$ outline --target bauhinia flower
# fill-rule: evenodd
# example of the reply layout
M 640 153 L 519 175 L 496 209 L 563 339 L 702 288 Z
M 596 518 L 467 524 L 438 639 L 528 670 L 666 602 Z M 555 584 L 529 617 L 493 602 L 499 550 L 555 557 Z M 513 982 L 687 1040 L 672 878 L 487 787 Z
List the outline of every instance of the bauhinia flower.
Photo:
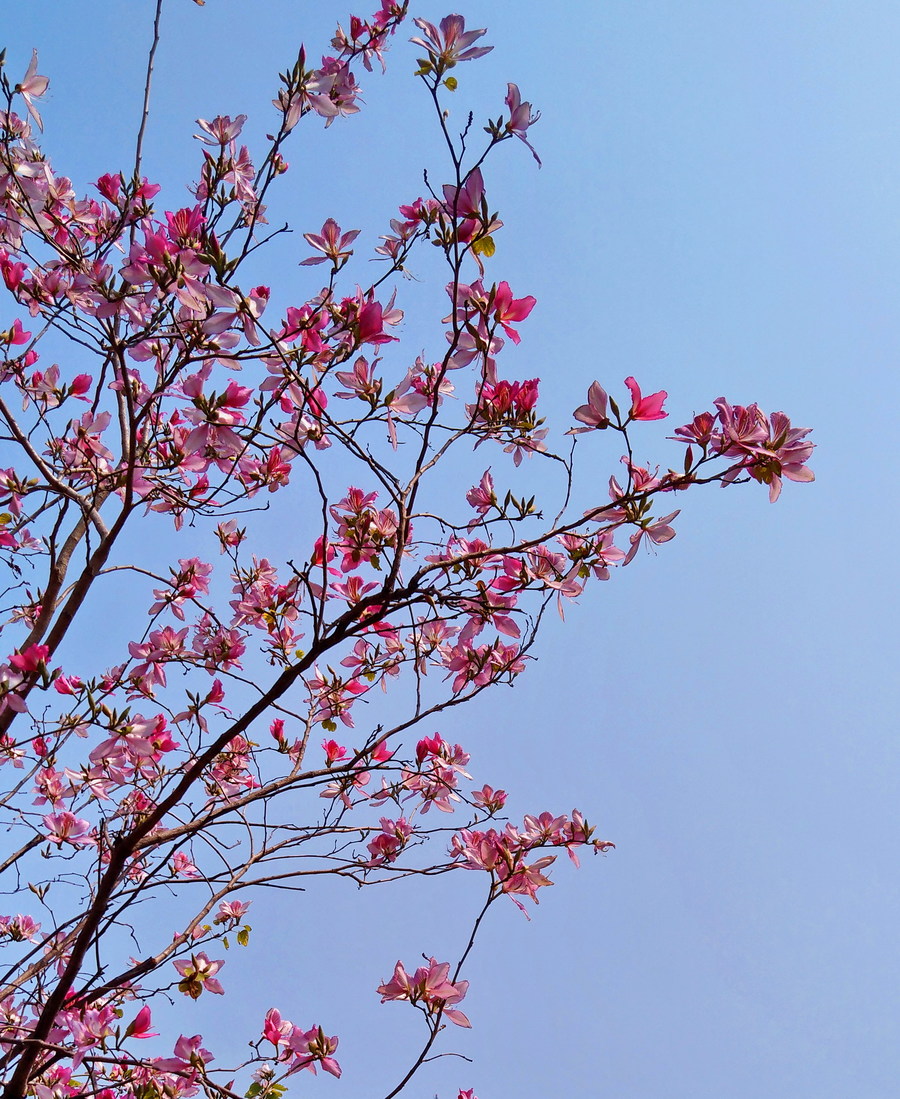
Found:
M 429 22 L 421 18 L 414 19 L 414 24 L 424 32 L 424 38 L 414 37 L 410 41 L 426 50 L 429 55 L 429 60 L 439 75 L 460 62 L 475 59 L 484 55 L 492 50 L 491 46 L 475 47 L 471 44 L 486 33 L 486 28 L 466 32 L 464 18 L 458 14 L 451 14 L 442 19 L 439 29 Z
M 183 979 L 178 984 L 178 990 L 194 999 L 198 999 L 204 990 L 217 994 L 224 994 L 224 990 L 221 984 L 215 976 L 224 964 L 223 960 L 210 960 L 204 951 L 192 955 L 190 960 L 177 960 L 172 963 Z
M 90 823 L 85 820 L 78 818 L 70 811 L 66 810 L 57 813 L 48 815 L 43 817 L 44 826 L 48 829 L 46 837 L 50 842 L 59 846 L 65 843 L 78 847 L 94 846 L 96 842 Z
M 589 430 L 606 428 L 609 424 L 608 411 L 608 395 L 596 380 L 590 387 L 588 394 L 588 402 L 578 407 L 573 414 L 575 419 L 587 426 L 571 429 L 569 434 L 581 433 Z
M 315 265 L 330 259 L 336 267 L 341 266 L 352 254 L 352 250 L 346 247 L 353 242 L 359 234 L 360 230 L 353 230 L 343 233 L 337 222 L 332 218 L 328 218 L 324 223 L 320 234 L 305 233 L 304 238 L 312 246 L 324 255 L 310 257 L 302 261 L 300 265 Z
M 662 410 L 662 406 L 668 394 L 665 390 L 643 397 L 639 386 L 634 377 L 627 377 L 624 383 L 631 393 L 632 399 L 632 406 L 630 412 L 630 418 L 634 420 L 658 420 L 667 417 L 668 413 Z
M 453 982 L 449 980 L 449 963 L 437 963 L 435 958 L 429 958 L 427 966 L 420 966 L 411 977 L 400 960 L 396 963 L 393 978 L 376 989 L 382 998 L 382 1003 L 392 1000 L 406 1000 L 430 1014 L 439 1014 L 457 1025 L 468 1028 L 471 1024 L 465 1014 L 453 1007 L 465 997 L 468 987 L 468 981 Z
M 42 97 L 46 91 L 49 84 L 49 78 L 37 74 L 38 53 L 35 49 L 23 80 L 14 88 L 25 100 L 27 110 L 41 131 L 43 130 L 42 118 L 35 106 L 33 100 Z
M 532 153 L 539 166 L 541 165 L 541 160 L 526 136 L 527 129 L 539 120 L 541 111 L 533 112 L 530 103 L 522 101 L 517 85 L 509 82 L 507 95 L 505 101 L 510 111 L 510 118 L 507 122 L 505 128 L 506 132 L 521 139 Z

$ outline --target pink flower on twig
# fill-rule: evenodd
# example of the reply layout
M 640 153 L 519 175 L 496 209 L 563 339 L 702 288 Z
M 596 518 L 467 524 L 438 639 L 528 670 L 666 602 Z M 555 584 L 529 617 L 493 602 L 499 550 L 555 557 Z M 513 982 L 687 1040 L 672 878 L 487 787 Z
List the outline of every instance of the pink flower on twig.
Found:
M 21 94 L 26 103 L 27 110 L 41 131 L 43 130 L 42 118 L 34 105 L 33 99 L 42 97 L 46 91 L 49 84 L 49 78 L 37 74 L 38 53 L 35 49 L 23 80 L 15 86 L 15 91 Z
M 196 1000 L 205 990 L 215 994 L 224 994 L 224 988 L 215 976 L 224 964 L 223 960 L 210 960 L 204 951 L 191 956 L 190 960 L 177 960 L 172 963 L 183 979 L 178 983 L 178 990 Z
M 468 987 L 468 981 L 453 982 L 449 980 L 449 963 L 437 963 L 435 958 L 429 958 L 427 966 L 419 967 L 411 977 L 401 962 L 397 961 L 392 979 L 378 987 L 377 992 L 382 998 L 382 1003 L 392 1000 L 406 1000 L 415 1005 L 419 1005 L 429 1014 L 440 1014 L 461 1027 L 469 1028 L 471 1024 L 465 1014 L 453 1007 L 465 997 Z
M 89 822 L 77 817 L 70 811 L 65 810 L 58 813 L 48 815 L 43 817 L 43 822 L 47 830 L 46 838 L 52 843 L 60 846 L 65 843 L 78 847 L 94 846 L 96 842 Z
M 505 101 L 510 111 L 510 117 L 505 127 L 506 132 L 519 138 L 529 149 L 540 167 L 541 160 L 526 136 L 527 129 L 540 119 L 540 111 L 532 112 L 531 104 L 522 101 L 517 85 L 509 82 L 507 95 Z
M 632 396 L 632 406 L 630 412 L 630 418 L 636 420 L 658 420 L 667 417 L 668 413 L 662 410 L 662 406 L 668 394 L 665 390 L 643 397 L 639 386 L 633 376 L 625 379 L 625 384 Z

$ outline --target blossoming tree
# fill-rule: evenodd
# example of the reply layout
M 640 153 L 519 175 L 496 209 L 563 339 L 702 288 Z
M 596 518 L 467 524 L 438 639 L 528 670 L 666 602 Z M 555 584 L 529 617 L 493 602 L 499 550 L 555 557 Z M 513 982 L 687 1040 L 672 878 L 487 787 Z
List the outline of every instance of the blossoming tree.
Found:
M 190 207 L 169 210 L 142 171 L 142 125 L 132 174 L 103 174 L 83 197 L 41 151 L 39 101 L 48 85 L 35 52 L 19 81 L 0 66 L 0 269 L 7 292 L 0 321 L 1 550 L 6 576 L 6 655 L 0 671 L 0 750 L 5 890 L 21 889 L 20 909 L 1 916 L 0 1058 L 6 1098 L 280 1096 L 300 1069 L 340 1075 L 335 1024 L 285 1018 L 278 1006 L 246 1024 L 246 1055 L 221 1066 L 199 1036 L 171 1035 L 170 1057 L 142 1053 L 173 994 L 197 999 L 228 992 L 220 947 L 249 942 L 248 908 L 264 885 L 310 885 L 324 873 L 366 885 L 413 875 L 475 870 L 485 883 L 459 958 L 383 962 L 390 976 L 371 994 L 405 1002 L 421 1014 L 422 1042 L 397 1069 L 396 1096 L 439 1045 L 448 1024 L 466 1028 L 464 967 L 487 909 L 506 899 L 524 909 L 547 884 L 557 854 L 608 850 L 579 811 L 504 818 L 505 793 L 470 778 L 468 752 L 436 731 L 442 713 L 528 671 L 544 613 L 584 594 L 649 545 L 672 539 L 678 495 L 699 484 L 761 482 L 775 501 L 785 478 L 808 482 L 811 442 L 783 415 L 719 400 L 674 432 L 675 468 L 639 467 L 631 440 L 666 417 L 664 391 L 646 395 L 636 379 L 593 381 L 569 422 L 551 428 L 540 415 L 539 379 L 508 378 L 501 355 L 536 303 L 493 271 L 494 238 L 504 225 L 490 205 L 486 173 L 496 147 L 514 137 L 530 149 L 535 113 L 512 83 L 490 119 L 453 131 L 444 103 L 457 87 L 457 66 L 490 50 L 459 15 L 413 23 L 417 73 L 447 151 L 438 183 L 405 199 L 377 247 L 377 279 L 363 288 L 348 277 L 358 233 L 329 220 L 306 238 L 301 262 L 322 271 L 323 286 L 309 300 L 279 302 L 270 285 L 249 285 L 244 274 L 273 234 L 265 214 L 288 167 L 284 151 L 298 126 L 359 111 L 358 70 L 377 67 L 408 6 L 386 0 L 369 20 L 352 16 L 317 65 L 301 49 L 275 96 L 273 132 L 261 150 L 240 143 L 244 116 L 198 120 L 201 158 Z M 435 248 L 446 264 L 447 316 L 433 319 L 444 349 L 436 361 L 400 349 L 404 272 L 416 252 Z M 112 574 L 130 574 L 135 603 L 120 612 L 127 634 L 114 667 L 92 667 L 83 624 Z M 624 458 L 602 494 L 577 474 L 599 431 L 618 437 Z M 557 498 L 518 497 L 509 486 L 516 465 L 550 462 L 560 474 Z M 294 525 L 296 554 L 279 562 L 257 528 L 261 502 Z M 455 460 L 478 450 L 485 472 L 453 494 Z M 141 901 L 162 894 L 172 925 L 141 919 Z M 163 0 L 158 0 L 145 89 L 145 120 Z M 390 720 L 367 723 L 365 705 L 384 695 Z

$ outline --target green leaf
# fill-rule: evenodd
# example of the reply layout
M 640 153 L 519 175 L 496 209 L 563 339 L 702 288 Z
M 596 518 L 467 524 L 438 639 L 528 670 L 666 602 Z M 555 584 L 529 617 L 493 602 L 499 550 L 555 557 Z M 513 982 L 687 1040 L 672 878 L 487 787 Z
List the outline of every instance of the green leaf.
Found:
M 249 942 L 250 930 L 252 929 L 248 926 L 244 926 L 237 934 L 237 940 L 240 946 L 247 946 Z
M 458 81 L 451 76 L 446 78 L 443 82 L 444 85 L 448 90 L 452 92 L 456 90 L 458 86 Z

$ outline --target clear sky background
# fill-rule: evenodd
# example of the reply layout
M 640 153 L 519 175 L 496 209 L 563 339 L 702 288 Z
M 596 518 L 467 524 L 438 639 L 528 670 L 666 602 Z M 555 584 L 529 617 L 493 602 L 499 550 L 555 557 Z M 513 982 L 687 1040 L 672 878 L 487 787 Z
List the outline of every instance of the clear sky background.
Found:
M 889 1099 L 898 1093 L 898 974 L 897 420 L 900 343 L 900 8 L 894 0 L 559 0 L 473 0 L 460 7 L 471 27 L 487 26 L 494 53 L 460 69 L 460 109 L 499 116 L 508 79 L 544 114 L 532 135 L 545 164 L 541 171 L 517 141 L 501 148 L 486 173 L 488 197 L 505 222 L 491 274 L 539 300 L 507 369 L 515 377 L 542 377 L 546 411 L 563 425 L 595 377 L 612 389 L 633 373 L 646 390 L 668 389 L 671 420 L 644 428 L 639 457 L 668 465 L 677 450 L 663 435 L 720 396 L 784 411 L 816 432 L 815 486 L 788 485 L 775 507 L 760 486 L 687 493 L 676 539 L 586 595 L 564 623 L 548 622 L 538 663 L 517 685 L 440 724 L 445 737 L 463 741 L 478 777 L 511 790 L 511 812 L 582 807 L 617 851 L 559 876 L 529 924 L 512 905 L 496 908 L 469 965 L 471 1031 L 445 1044 L 476 1061 L 441 1060 L 422 1073 L 409 1095 L 455 1099 L 455 1086 L 474 1087 L 480 1099 L 576 1096 L 620 1099 Z M 374 990 L 398 957 L 459 954 L 466 918 L 481 898 L 478 875 L 458 873 L 428 885 L 361 893 L 337 882 L 253 913 L 255 944 L 223 972 L 231 993 L 222 1001 L 178 1004 L 178 1027 L 225 1044 L 274 1003 L 304 1027 L 316 1020 L 340 1035 L 344 1080 L 297 1081 L 297 1094 L 382 1096 L 415 1048 L 417 1017 L 401 1004 L 378 1005 Z M 145 171 L 166 186 L 166 208 L 182 206 L 199 158 L 193 119 L 246 111 L 251 139 L 272 126 L 276 71 L 292 62 L 301 39 L 317 58 L 348 9 L 332 0 L 208 0 L 206 7 L 168 0 Z M 130 162 L 152 6 L 148 0 L 32 1 L 9 6 L 2 31 L 14 80 L 36 46 L 51 86 L 44 112 L 46 151 L 78 187 Z M 404 33 L 389 55 L 389 75 L 365 78 L 366 111 L 325 131 L 311 119 L 287 153 L 293 167 L 271 209 L 300 231 L 315 231 L 329 214 L 373 243 L 399 204 L 420 195 L 423 166 L 437 179 L 443 162 Z M 403 285 L 406 352 L 441 346 L 442 291 L 424 283 Z M 295 237 L 280 239 L 260 275 L 297 300 L 318 288 Z M 436 21 L 447 12 L 429 2 L 414 11 Z

